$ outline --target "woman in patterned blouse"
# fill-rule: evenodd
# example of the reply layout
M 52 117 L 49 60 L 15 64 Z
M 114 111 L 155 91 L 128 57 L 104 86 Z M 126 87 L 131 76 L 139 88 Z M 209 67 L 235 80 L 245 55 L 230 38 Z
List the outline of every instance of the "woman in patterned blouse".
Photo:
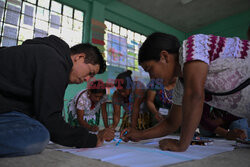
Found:
M 172 133 L 181 126 L 181 134 L 179 140 L 171 139 L 164 139 L 159 142 L 159 147 L 163 150 L 180 151 L 184 151 L 188 148 L 200 121 L 203 109 L 204 100 L 209 105 L 228 112 L 236 116 L 244 118 L 250 117 L 250 88 L 249 84 L 250 74 L 250 41 L 242 40 L 237 37 L 232 38 L 228 38 L 212 35 L 207 35 L 201 34 L 193 35 L 184 40 L 181 46 L 177 38 L 173 35 L 162 33 L 153 33 L 144 42 L 139 51 L 139 63 L 148 74 L 149 72 L 150 78 L 162 78 L 165 84 L 169 84 L 175 77 L 179 77 L 173 92 L 173 104 L 167 118 L 159 124 L 152 128 L 141 132 L 135 130 L 125 129 L 120 135 L 125 141 L 130 140 L 138 141 L 139 140 L 165 136 Z M 211 95 L 205 99 L 205 90 L 217 93 L 224 93 L 234 90 L 244 83 L 246 85 L 238 91 L 224 96 Z M 127 135 L 123 136 L 124 131 L 127 131 Z M 246 139 L 246 133 L 242 138 Z
M 68 122 L 73 126 L 83 126 L 89 130 L 89 131 L 96 132 L 99 130 L 98 125 L 99 116 L 99 112 L 100 108 L 102 109 L 103 121 L 106 128 L 108 127 L 107 123 L 106 106 L 107 97 L 104 83 L 100 80 L 96 80 L 98 81 L 93 81 L 88 85 L 88 89 L 85 89 L 81 91 L 71 100 L 70 101 L 68 105 Z

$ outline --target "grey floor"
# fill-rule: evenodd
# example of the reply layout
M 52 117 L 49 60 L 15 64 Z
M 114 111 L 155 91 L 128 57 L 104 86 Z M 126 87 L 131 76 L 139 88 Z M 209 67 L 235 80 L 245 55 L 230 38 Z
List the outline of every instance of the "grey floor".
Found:
M 82 167 L 80 166 L 87 167 L 115 167 L 118 165 L 115 165 L 97 160 L 87 158 L 78 156 L 72 154 L 54 150 L 56 148 L 66 148 L 59 145 L 48 145 L 46 149 L 40 154 L 28 156 L 9 158 L 0 158 L 0 167 Z M 219 154 L 208 157 L 201 160 L 190 161 L 169 166 L 173 167 L 211 167 L 209 166 L 216 167 L 250 167 L 250 147 L 242 147 L 232 151 Z

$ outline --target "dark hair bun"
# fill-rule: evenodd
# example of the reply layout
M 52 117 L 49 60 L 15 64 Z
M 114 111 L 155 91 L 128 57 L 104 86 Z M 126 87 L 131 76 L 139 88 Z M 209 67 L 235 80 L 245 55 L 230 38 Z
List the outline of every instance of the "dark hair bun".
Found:
M 131 70 L 127 70 L 126 73 L 127 75 L 131 76 L 132 75 L 132 71 Z
M 133 81 L 131 77 L 132 71 L 130 70 L 126 70 L 128 71 L 125 71 L 119 74 L 116 78 L 116 80 L 121 79 L 123 80 L 123 83 L 121 85 L 125 90 L 127 87 L 127 80 L 130 80 L 132 83 Z M 118 85 L 116 81 L 115 85 L 117 88 Z
M 126 79 L 128 77 L 132 78 L 131 77 L 132 71 L 130 70 L 126 70 L 128 71 L 125 71 L 119 74 L 116 78 L 117 79 Z

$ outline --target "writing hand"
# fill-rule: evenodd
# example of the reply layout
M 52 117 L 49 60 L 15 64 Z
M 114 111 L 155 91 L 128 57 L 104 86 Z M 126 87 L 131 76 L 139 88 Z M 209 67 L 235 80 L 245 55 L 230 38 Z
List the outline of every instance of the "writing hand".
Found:
M 106 128 L 106 129 L 99 131 L 97 135 L 97 145 L 96 145 L 97 147 L 102 145 L 104 141 L 109 141 L 113 140 L 115 136 L 115 132 L 114 130 L 110 128 Z
M 231 130 L 227 133 L 226 138 L 226 139 L 231 140 L 236 140 L 238 138 L 242 139 L 246 139 L 246 135 L 244 131 L 240 129 L 234 129 L 232 130 Z
M 125 129 L 121 131 L 120 136 L 120 137 L 123 141 L 128 142 L 130 140 L 134 142 L 137 142 L 141 140 L 141 138 L 140 138 L 142 135 L 141 136 L 142 132 L 143 131 L 139 131 L 133 128 L 125 128 Z M 124 133 L 127 132 L 127 133 L 125 136 Z

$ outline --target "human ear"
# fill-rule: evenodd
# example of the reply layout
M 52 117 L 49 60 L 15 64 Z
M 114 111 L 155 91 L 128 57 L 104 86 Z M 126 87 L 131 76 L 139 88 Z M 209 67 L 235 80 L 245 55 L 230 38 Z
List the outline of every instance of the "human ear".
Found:
M 85 54 L 83 53 L 79 53 L 81 54 L 77 54 L 73 55 L 73 59 L 75 62 L 82 59 L 84 62 L 85 56 Z
M 169 62 L 168 57 L 169 59 L 168 55 L 169 56 L 167 51 L 164 50 L 160 52 L 160 61 L 164 63 L 168 63 Z
M 79 59 L 81 59 L 84 63 L 86 55 L 84 53 L 80 53 L 79 55 Z

